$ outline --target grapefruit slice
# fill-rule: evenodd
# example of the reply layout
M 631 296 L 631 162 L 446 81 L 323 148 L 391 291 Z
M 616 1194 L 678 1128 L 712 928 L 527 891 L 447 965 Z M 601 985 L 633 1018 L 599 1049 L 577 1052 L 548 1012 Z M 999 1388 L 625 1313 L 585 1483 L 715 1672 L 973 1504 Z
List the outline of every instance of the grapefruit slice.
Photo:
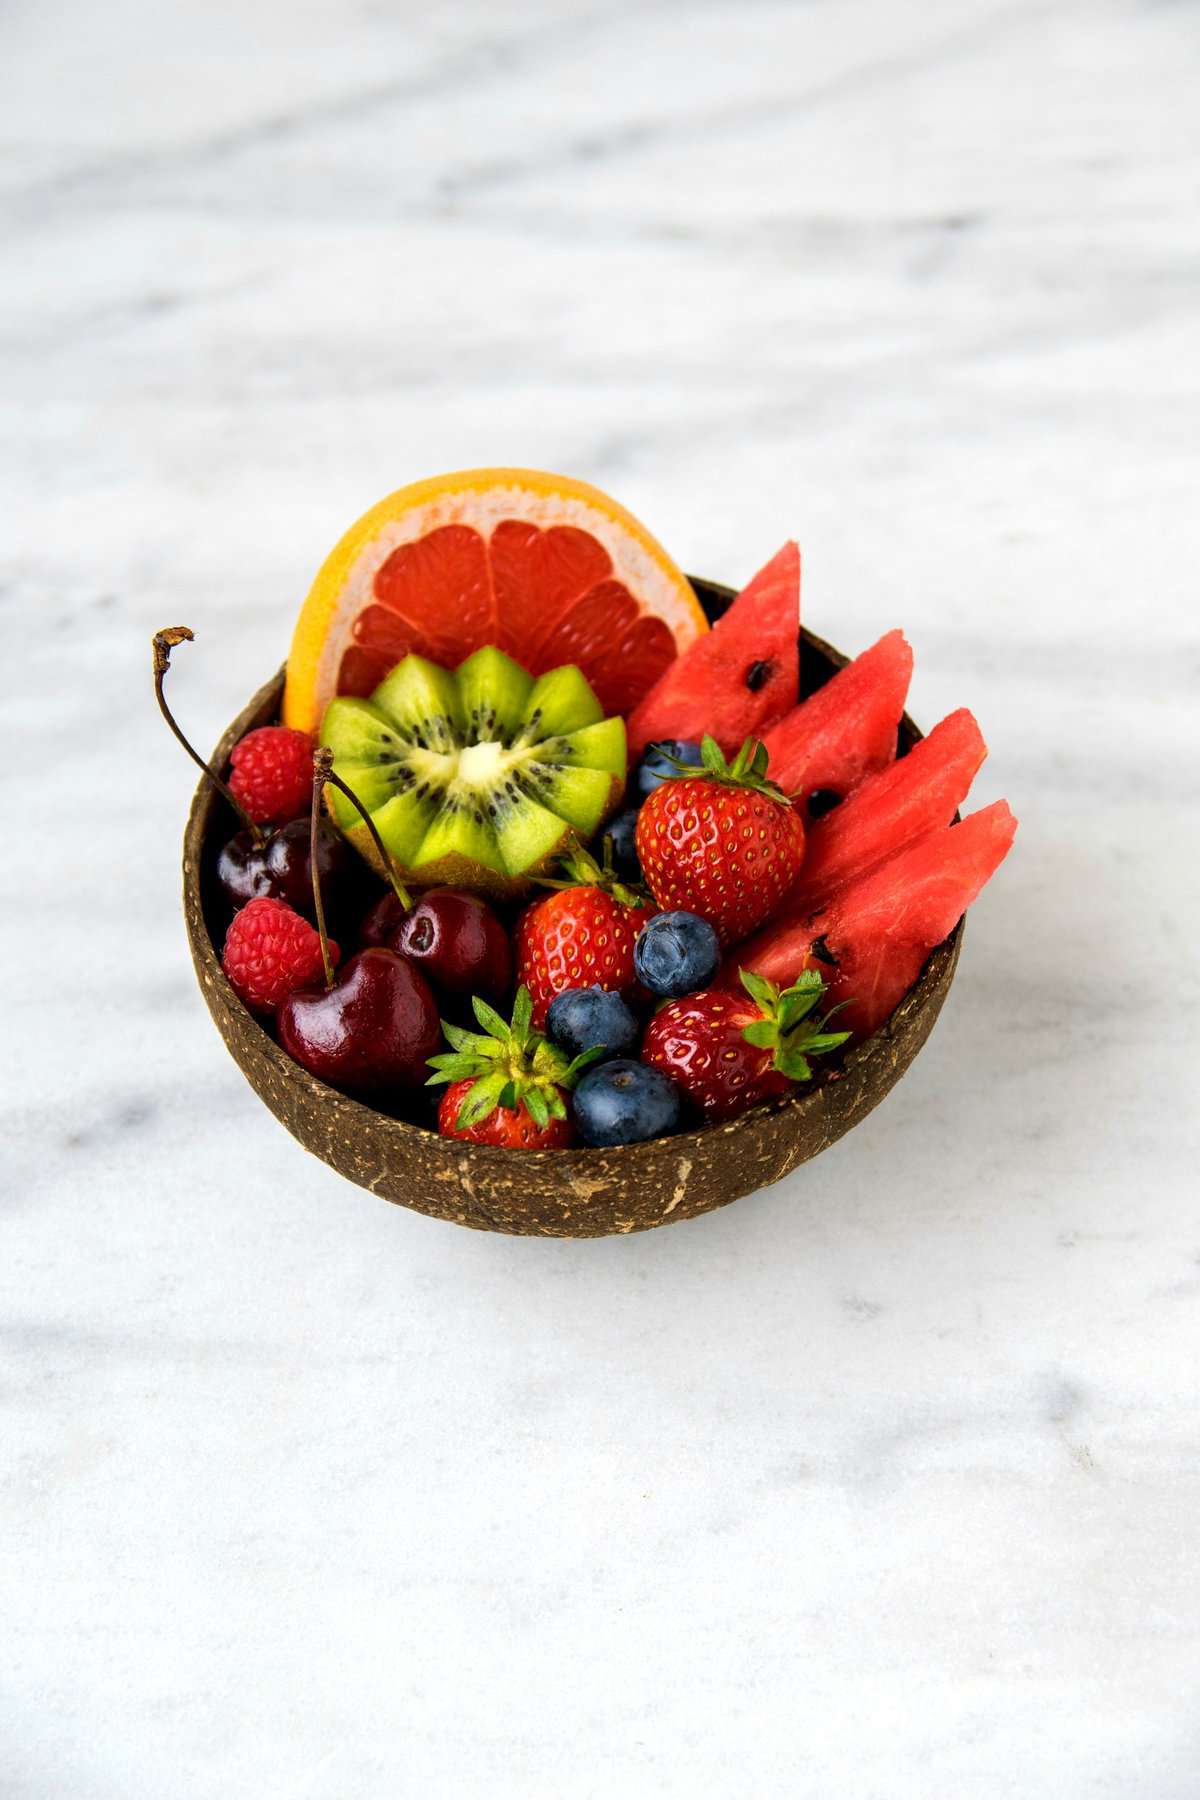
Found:
M 483 645 L 494 644 L 535 676 L 568 663 L 579 667 L 608 715 L 631 711 L 679 654 L 708 632 L 707 622 L 688 580 L 644 527 L 610 497 L 581 481 L 537 471 L 498 468 L 457 472 L 413 484 L 383 499 L 350 528 L 321 567 L 298 618 L 288 662 L 282 717 L 293 728 L 314 732 L 334 696 L 366 696 L 410 652 L 452 669 Z
M 648 743 L 670 739 L 699 741 L 706 732 L 714 737 L 727 757 L 733 757 L 747 736 L 757 736 L 797 705 L 799 665 L 800 555 L 797 545 L 789 540 L 743 590 L 709 634 L 697 638 L 664 672 L 629 719 L 630 761 L 639 757 Z
M 897 629 L 884 635 L 765 733 L 771 778 L 801 804 L 815 791 L 824 790 L 844 799 L 863 778 L 895 761 L 897 734 L 912 673 L 913 653 L 901 630 Z

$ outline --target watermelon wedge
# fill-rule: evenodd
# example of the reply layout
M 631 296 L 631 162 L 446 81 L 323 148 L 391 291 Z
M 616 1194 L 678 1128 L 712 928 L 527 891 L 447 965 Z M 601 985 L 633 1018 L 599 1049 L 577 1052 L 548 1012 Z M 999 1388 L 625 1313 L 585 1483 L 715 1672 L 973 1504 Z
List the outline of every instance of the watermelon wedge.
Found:
M 898 731 L 912 674 L 913 653 L 901 630 L 892 630 L 835 675 L 831 680 L 768 730 L 763 738 L 769 754 L 769 774 L 784 790 L 802 800 L 815 791 L 828 790 L 844 799 L 864 777 L 890 764 L 896 756 Z
M 1004 858 L 1012 842 L 1017 822 L 1003 799 L 957 823 L 929 832 L 856 883 L 839 891 L 815 919 L 775 922 L 733 952 L 729 961 L 787 987 L 807 967 L 818 968 L 828 983 L 830 1003 L 847 1002 L 838 1023 L 862 1038 L 881 1026 L 916 980 L 930 951 L 946 938 Z
M 744 589 L 711 631 L 696 639 L 663 673 L 627 719 L 630 761 L 640 756 L 648 743 L 669 739 L 698 740 L 707 732 L 713 736 L 727 756 L 733 757 L 747 736 L 758 736 L 797 705 L 799 668 L 800 558 L 798 546 L 790 540 Z
M 950 823 L 988 752 L 979 727 L 970 710 L 963 708 L 946 717 L 903 758 L 865 780 L 838 808 L 808 826 L 806 855 L 799 877 L 781 910 L 790 916 L 808 916 L 836 890 L 864 876 L 917 837 Z

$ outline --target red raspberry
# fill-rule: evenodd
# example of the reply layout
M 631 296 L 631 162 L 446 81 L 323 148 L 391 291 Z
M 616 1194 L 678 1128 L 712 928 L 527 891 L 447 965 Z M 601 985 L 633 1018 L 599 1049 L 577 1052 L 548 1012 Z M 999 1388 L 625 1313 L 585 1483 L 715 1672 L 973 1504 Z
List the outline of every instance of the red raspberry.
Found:
M 307 733 L 280 726 L 269 726 L 252 730 L 237 743 L 231 754 L 230 787 L 255 823 L 283 823 L 303 815 L 310 808 L 313 778 L 313 741 Z
M 264 896 L 252 900 L 236 914 L 228 930 L 222 955 L 222 967 L 235 992 L 251 1010 L 272 1014 L 285 997 L 297 989 L 324 979 L 319 933 L 286 902 Z M 330 939 L 330 955 L 336 965 L 340 953 L 337 945 Z

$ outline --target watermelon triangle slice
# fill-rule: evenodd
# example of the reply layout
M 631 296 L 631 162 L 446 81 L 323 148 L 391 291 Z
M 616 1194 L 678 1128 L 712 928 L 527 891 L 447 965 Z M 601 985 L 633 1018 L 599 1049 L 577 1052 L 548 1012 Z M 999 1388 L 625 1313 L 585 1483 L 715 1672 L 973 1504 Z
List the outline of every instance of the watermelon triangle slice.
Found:
M 917 837 L 950 823 L 988 752 L 976 719 L 965 707 L 946 717 L 903 758 L 865 780 L 838 809 L 809 825 L 803 869 L 782 910 L 793 915 L 810 915 L 836 890 L 864 876 Z
M 698 741 L 706 732 L 713 736 L 727 756 L 733 756 L 747 736 L 758 736 L 797 704 L 799 674 L 800 556 L 797 544 L 790 540 L 749 583 L 710 632 L 702 635 L 665 671 L 627 720 L 630 760 L 639 757 L 649 743 L 670 739 Z
M 763 738 L 769 753 L 769 774 L 788 793 L 804 798 L 817 790 L 829 790 L 844 799 L 866 776 L 889 765 L 896 756 L 898 731 L 912 674 L 913 653 L 901 630 L 892 630 L 836 674 L 826 684 L 768 730 Z
M 818 968 L 828 984 L 830 1004 L 847 1002 L 838 1024 L 862 1038 L 881 1026 L 915 982 L 930 951 L 946 938 L 1003 860 L 1014 838 L 1017 822 L 1002 799 L 956 824 L 929 832 L 863 878 L 840 891 L 816 918 L 776 921 L 733 952 L 730 961 L 787 987 L 807 967 Z

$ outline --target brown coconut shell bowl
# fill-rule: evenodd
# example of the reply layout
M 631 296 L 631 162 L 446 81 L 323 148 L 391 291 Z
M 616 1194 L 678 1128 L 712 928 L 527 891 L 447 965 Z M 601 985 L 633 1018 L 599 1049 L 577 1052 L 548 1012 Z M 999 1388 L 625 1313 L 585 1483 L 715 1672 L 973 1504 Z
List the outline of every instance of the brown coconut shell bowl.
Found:
M 879 1031 L 847 1051 L 838 1068 L 792 1094 L 754 1108 L 731 1121 L 625 1147 L 526 1152 L 466 1144 L 356 1100 L 320 1082 L 291 1060 L 231 989 L 219 962 L 225 916 L 212 872 L 230 823 L 224 805 L 203 780 L 192 803 L 184 840 L 184 909 L 194 965 L 204 998 L 230 1053 L 259 1097 L 300 1143 L 348 1179 L 388 1201 L 465 1226 L 513 1234 L 584 1238 L 649 1229 L 713 1210 L 779 1180 L 841 1138 L 882 1101 L 919 1053 L 938 1016 L 956 970 L 964 924 L 930 955 L 917 982 Z M 283 685 L 282 669 L 245 706 L 214 751 L 214 766 L 225 769 L 232 745 L 250 729 L 278 719 Z M 801 692 L 807 696 L 848 660 L 808 631 L 801 631 Z M 694 588 L 710 618 L 717 618 L 733 598 L 733 590 L 693 577 Z M 900 732 L 901 755 L 923 735 L 905 715 Z

